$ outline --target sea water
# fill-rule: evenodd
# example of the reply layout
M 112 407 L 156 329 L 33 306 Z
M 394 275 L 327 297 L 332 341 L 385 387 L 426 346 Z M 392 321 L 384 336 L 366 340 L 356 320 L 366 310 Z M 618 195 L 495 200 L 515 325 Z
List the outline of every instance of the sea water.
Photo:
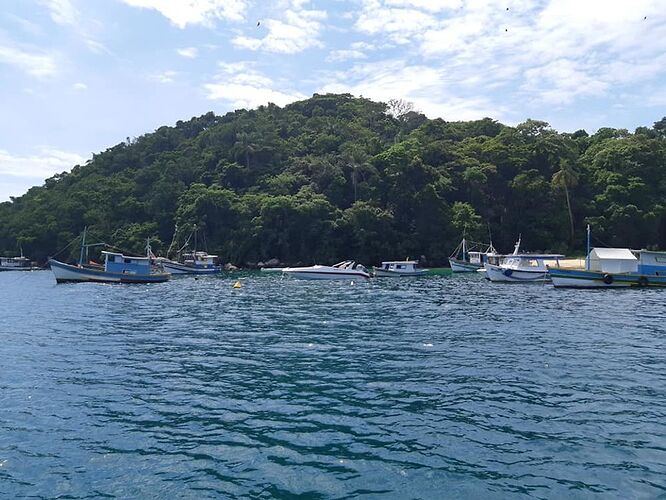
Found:
M 666 290 L 554 290 L 550 285 L 493 284 L 476 274 L 347 282 L 306 282 L 258 273 L 194 279 L 185 277 L 154 285 L 56 284 L 51 272 L 0 272 L 0 497 L 265 498 L 507 498 L 657 497 L 666 493 Z M 239 275 L 242 288 L 232 288 Z

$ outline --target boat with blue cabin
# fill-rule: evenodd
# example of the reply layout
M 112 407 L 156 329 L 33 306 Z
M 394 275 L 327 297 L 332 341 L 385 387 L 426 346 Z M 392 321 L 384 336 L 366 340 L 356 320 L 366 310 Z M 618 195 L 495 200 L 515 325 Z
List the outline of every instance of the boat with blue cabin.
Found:
M 102 251 L 101 253 L 104 258 L 104 264 L 90 264 L 87 256 L 89 247 L 103 245 L 102 243 L 86 244 L 86 237 L 87 229 L 84 229 L 79 260 L 78 264 L 74 265 L 65 263 L 52 258 L 47 260 L 54 275 L 57 283 L 82 282 L 135 284 L 142 283 L 158 283 L 168 281 L 171 275 L 160 270 L 153 266 L 151 262 L 150 242 L 146 245 L 148 255 L 144 257 L 128 256 L 118 252 Z
M 557 288 L 616 288 L 639 287 L 666 287 L 666 252 L 661 252 L 645 250 L 631 250 L 627 248 L 592 248 L 586 259 L 586 267 L 582 269 L 564 269 L 560 267 L 550 267 L 549 271 L 553 284 Z
M 590 228 L 588 224 L 587 231 L 587 245 L 588 251 L 585 261 L 585 268 L 573 269 L 563 268 L 559 266 L 550 267 L 549 271 L 553 284 L 557 288 L 616 288 L 639 287 L 666 287 L 666 252 L 643 250 L 631 250 L 627 248 L 590 248 Z

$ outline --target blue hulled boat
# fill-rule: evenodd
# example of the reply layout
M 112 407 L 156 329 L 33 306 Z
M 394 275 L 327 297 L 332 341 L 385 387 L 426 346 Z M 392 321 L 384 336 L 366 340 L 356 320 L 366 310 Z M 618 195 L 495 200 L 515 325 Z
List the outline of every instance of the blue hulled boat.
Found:
M 78 265 L 67 264 L 54 259 L 48 261 L 57 283 L 78 282 L 123 283 L 156 283 L 168 281 L 171 275 L 154 268 L 151 263 L 150 250 L 151 245 L 147 244 L 148 256 L 144 257 L 128 256 L 117 252 L 101 251 L 105 261 L 103 265 L 96 264 L 92 265 L 86 263 L 88 258 L 84 259 L 88 248 L 99 244 L 86 245 L 86 231 L 85 229 L 82 238 L 81 252 Z

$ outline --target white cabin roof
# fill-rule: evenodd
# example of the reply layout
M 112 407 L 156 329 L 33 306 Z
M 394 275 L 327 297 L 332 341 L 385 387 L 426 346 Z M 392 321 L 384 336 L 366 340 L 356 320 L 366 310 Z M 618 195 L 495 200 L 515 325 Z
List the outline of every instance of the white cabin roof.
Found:
M 590 252 L 590 257 L 605 260 L 617 260 L 636 261 L 637 259 L 635 255 L 629 249 L 625 248 L 593 248 Z
M 403 261 L 384 261 L 383 260 L 382 265 L 393 264 L 410 264 L 415 265 L 419 262 L 417 261 L 410 260 L 407 260 Z
M 100 252 L 105 255 L 114 256 L 119 256 L 123 258 L 126 258 L 136 260 L 150 260 L 150 258 L 145 256 L 140 256 L 142 257 L 136 256 L 127 256 L 121 253 L 115 252 L 105 251 Z

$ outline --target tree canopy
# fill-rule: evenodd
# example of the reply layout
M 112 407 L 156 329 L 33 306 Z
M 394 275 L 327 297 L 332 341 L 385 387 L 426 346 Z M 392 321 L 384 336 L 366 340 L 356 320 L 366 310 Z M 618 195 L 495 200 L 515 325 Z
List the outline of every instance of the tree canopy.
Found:
M 559 133 L 542 121 L 528 120 L 512 128 L 489 118 L 466 122 L 432 121 L 401 100 L 385 104 L 345 94 L 317 95 L 281 108 L 273 104 L 218 116 L 211 112 L 118 144 L 16 198 L 0 205 L 0 252 L 12 254 L 20 244 L 27 255 L 42 261 L 70 242 L 85 226 L 126 251 L 142 253 L 146 237 L 154 238 L 153 249 L 165 251 L 177 225 L 183 232 L 196 225 L 205 237 L 209 250 L 238 265 L 276 258 L 287 263 L 329 262 L 351 258 L 370 264 L 381 260 L 425 255 L 432 264 L 442 263 L 463 234 L 486 241 L 489 226 L 497 248 L 508 252 L 520 232 L 526 248 L 533 250 L 574 251 L 582 249 L 584 223 L 592 223 L 597 240 L 607 245 L 666 248 L 666 118 L 632 132 L 604 127 L 591 136 L 587 132 Z

